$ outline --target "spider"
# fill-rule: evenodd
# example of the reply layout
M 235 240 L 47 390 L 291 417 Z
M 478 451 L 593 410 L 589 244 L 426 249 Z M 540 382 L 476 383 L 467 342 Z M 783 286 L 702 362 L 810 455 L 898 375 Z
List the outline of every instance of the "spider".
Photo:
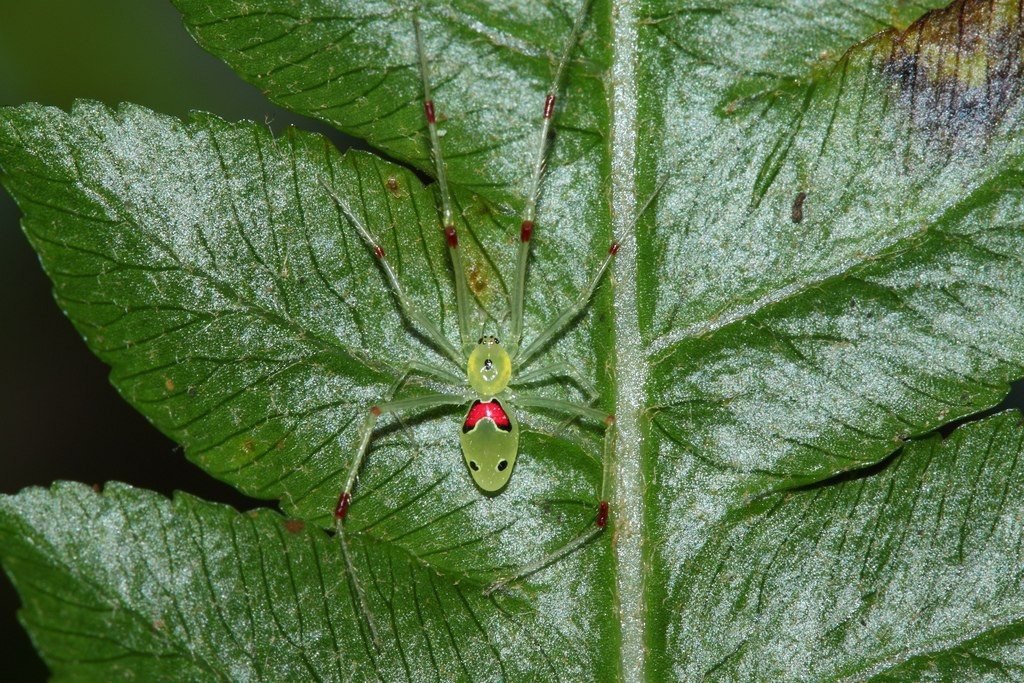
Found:
M 379 417 L 469 403 L 460 431 L 461 451 L 471 479 L 487 495 L 498 495 L 512 477 L 519 446 L 519 425 L 516 415 L 517 407 L 546 409 L 603 425 L 605 463 L 614 441 L 614 416 L 595 408 L 570 401 L 529 395 L 511 388 L 556 376 L 568 377 L 593 396 L 586 383 L 562 365 L 549 364 L 523 371 L 524 367 L 547 350 L 549 343 L 583 313 L 620 247 L 613 241 L 595 274 L 573 304 L 554 318 L 548 326 L 528 343 L 523 338 L 524 297 L 527 266 L 557 95 L 564 71 L 587 13 L 589 0 L 584 0 L 565 44 L 545 98 L 528 192 L 522 212 L 515 277 L 510 304 L 510 321 L 505 344 L 491 333 L 472 341 L 469 293 L 460 249 L 430 83 L 429 63 L 418 18 L 413 17 L 423 94 L 423 106 L 440 197 L 440 219 L 453 269 L 460 338 L 459 343 L 452 343 L 431 319 L 418 310 L 406 295 L 382 247 L 351 207 L 328 187 L 331 198 L 373 252 L 405 318 L 419 330 L 425 339 L 466 375 L 412 359 L 377 404 L 370 406 L 358 434 L 355 457 L 351 461 L 334 512 L 335 527 L 353 580 L 355 571 L 347 553 L 343 530 L 358 475 L 363 464 Z M 528 576 L 585 544 L 607 526 L 610 513 L 604 476 L 593 525 L 560 548 L 495 581 L 485 590 L 487 594 Z M 452 387 L 450 392 L 395 399 L 395 394 L 414 372 Z

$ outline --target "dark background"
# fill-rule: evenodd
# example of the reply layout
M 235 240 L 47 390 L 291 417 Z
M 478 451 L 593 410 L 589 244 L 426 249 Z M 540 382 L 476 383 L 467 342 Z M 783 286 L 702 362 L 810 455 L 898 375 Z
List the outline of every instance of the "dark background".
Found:
M 7 331 L 0 335 L 0 429 L 5 446 L 0 453 L 0 493 L 13 493 L 27 486 L 48 485 L 57 478 L 96 483 L 117 480 L 168 493 L 179 489 L 246 509 L 253 503 L 188 463 L 179 451 L 121 399 L 107 381 L 107 368 L 94 358 L 53 302 L 48 282 L 18 226 L 19 213 L 7 195 L 0 190 L 0 316 Z M 31 0 L 24 2 L 0 1 L 0 106 L 35 101 L 67 108 L 75 98 L 97 99 L 111 105 L 126 100 L 183 118 L 191 109 L 209 110 L 229 120 L 248 119 L 268 122 L 277 130 L 289 124 L 328 133 L 326 127 L 279 110 L 194 43 L 183 28 L 179 16 L 167 0 Z M 37 681 L 46 679 L 46 670 L 15 618 L 18 599 L 8 580 L 0 578 L 0 681 Z M 1009 403 L 1020 407 L 1024 393 L 1017 385 Z M 349 142 L 341 136 L 332 134 L 339 147 Z
M 94 358 L 53 301 L 49 283 L 19 227 L 19 211 L 7 194 L 0 189 L 0 317 L 5 330 L 0 336 L 0 434 L 5 435 L 0 457 L 0 493 L 13 493 L 27 486 L 47 486 L 56 478 L 96 483 L 117 480 L 168 493 L 179 489 L 246 509 L 254 504 L 185 460 L 180 451 L 119 397 L 107 380 L 107 368 Z M 182 118 L 192 109 L 211 111 L 229 120 L 268 121 L 277 131 L 289 124 L 327 133 L 326 127 L 277 108 L 194 43 L 169 0 L 0 0 L 0 106 L 34 101 L 66 108 L 77 98 L 96 99 L 112 105 L 127 100 Z M 48 673 L 17 621 L 18 598 L 9 581 L 0 576 L 0 681 L 43 681 Z M 335 132 L 336 145 L 348 142 Z

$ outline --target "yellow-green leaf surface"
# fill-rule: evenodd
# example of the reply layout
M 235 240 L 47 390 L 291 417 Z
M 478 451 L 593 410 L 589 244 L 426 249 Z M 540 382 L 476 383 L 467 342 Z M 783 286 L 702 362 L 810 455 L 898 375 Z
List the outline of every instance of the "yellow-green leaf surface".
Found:
M 495 575 L 560 547 L 593 523 L 602 481 L 601 426 L 523 410 L 520 456 L 508 489 L 490 498 L 473 487 L 458 449 L 458 407 L 381 423 L 347 519 L 355 570 L 382 635 L 374 648 L 330 518 L 363 417 L 411 359 L 447 362 L 401 314 L 379 264 L 331 194 L 348 203 L 381 242 L 411 300 L 452 339 L 458 338 L 453 276 L 439 222 L 421 96 L 411 6 L 391 2 L 174 0 L 195 38 L 279 104 L 364 139 L 375 152 L 338 152 L 321 137 L 293 130 L 276 139 L 262 126 L 197 114 L 183 122 L 137 107 L 81 103 L 69 113 L 33 105 L 0 110 L 0 167 L 61 304 L 124 396 L 209 473 L 281 508 L 247 517 L 182 496 L 173 502 L 119 486 L 98 495 L 69 485 L 6 498 L 0 511 L 1 554 L 26 603 L 26 622 L 47 662 L 67 679 L 398 680 L 960 680 L 1013 678 L 1021 669 L 1021 429 L 1012 413 L 979 420 L 940 442 L 938 429 L 998 404 L 1024 365 L 1024 279 L 1021 2 L 1009 2 L 595 0 L 565 75 L 538 216 L 526 298 L 526 337 L 535 335 L 582 292 L 614 237 L 622 242 L 613 270 L 585 314 L 536 361 L 570 367 L 599 390 L 595 405 L 616 414 L 619 437 L 606 465 L 612 514 L 608 532 L 500 594 L 481 596 Z M 507 331 L 516 247 L 544 95 L 579 1 L 451 2 L 419 6 L 474 308 L 473 329 Z M 531 389 L 539 395 L 585 400 L 577 384 L 554 379 Z M 410 397 L 433 388 L 427 380 L 406 389 Z

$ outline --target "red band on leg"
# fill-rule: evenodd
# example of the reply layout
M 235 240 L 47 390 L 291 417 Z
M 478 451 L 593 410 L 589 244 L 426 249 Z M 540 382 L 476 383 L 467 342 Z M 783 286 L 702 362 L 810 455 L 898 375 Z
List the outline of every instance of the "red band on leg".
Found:
M 351 500 L 351 494 L 347 492 L 343 492 L 340 496 L 334 512 L 335 519 L 340 521 L 345 519 Z
M 546 119 L 552 119 L 556 98 L 555 94 L 548 94 L 545 101 L 543 117 Z
M 454 248 L 458 248 L 458 237 L 455 228 L 450 225 L 445 227 L 444 231 L 449 247 Z

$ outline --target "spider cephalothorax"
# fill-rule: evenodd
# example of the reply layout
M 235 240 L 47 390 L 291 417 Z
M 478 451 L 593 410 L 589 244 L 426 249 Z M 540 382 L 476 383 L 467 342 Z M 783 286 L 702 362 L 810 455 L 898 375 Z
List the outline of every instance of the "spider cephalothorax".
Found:
M 468 381 L 472 389 L 483 399 L 496 396 L 506 389 L 512 377 L 512 362 L 508 353 L 501 345 L 496 336 L 485 336 L 480 339 L 471 352 L 467 364 L 467 373 Z

